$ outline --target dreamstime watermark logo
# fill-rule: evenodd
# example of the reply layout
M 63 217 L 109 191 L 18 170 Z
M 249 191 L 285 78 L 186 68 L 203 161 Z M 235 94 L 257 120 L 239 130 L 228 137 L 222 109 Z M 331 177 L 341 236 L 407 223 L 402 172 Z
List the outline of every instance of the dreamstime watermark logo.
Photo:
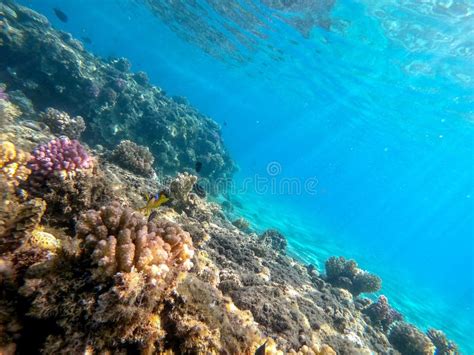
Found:
M 275 161 L 271 161 L 273 162 L 268 163 L 266 169 L 268 175 L 271 176 L 276 176 L 282 173 L 282 168 L 280 163 Z
M 286 195 L 317 195 L 318 179 L 315 177 L 304 178 L 283 176 L 283 166 L 278 161 L 272 161 L 267 164 L 264 174 L 256 174 L 238 180 L 232 179 L 219 179 L 213 182 L 204 179 L 201 186 L 204 190 L 216 193 L 222 193 L 239 194 L 251 192 L 259 194 Z

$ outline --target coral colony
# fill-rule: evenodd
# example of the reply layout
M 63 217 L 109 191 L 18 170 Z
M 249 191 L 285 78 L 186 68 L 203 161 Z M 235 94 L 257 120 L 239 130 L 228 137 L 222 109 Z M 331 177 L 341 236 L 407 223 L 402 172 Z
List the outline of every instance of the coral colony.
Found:
M 252 354 L 256 353 L 275 354 L 358 354 L 381 353 L 424 354 L 458 354 L 457 347 L 440 330 L 430 329 L 427 334 L 406 322 L 383 295 L 374 303 L 363 295 L 381 290 L 381 279 L 342 257 L 331 257 L 326 263 L 325 276 L 312 265 L 306 266 L 286 254 L 287 238 L 277 230 L 271 229 L 257 236 L 248 222 L 235 214 L 231 202 L 220 204 L 209 201 L 199 184 L 230 177 L 235 168 L 222 142 L 218 125 L 200 114 L 182 99 L 180 104 L 149 83 L 145 73 L 129 74 L 130 64 L 125 58 L 105 62 L 86 52 L 78 41 L 57 31 L 41 16 L 26 8 L 8 2 L 0 4 L 7 30 L 0 32 L 2 51 L 0 70 L 9 87 L 19 87 L 14 96 L 34 105 L 22 105 L 0 88 L 1 109 L 0 169 L 0 353 L 81 353 Z M 61 102 L 78 116 L 53 108 Z M 31 84 L 34 80 L 45 89 L 40 96 Z M 50 129 L 37 130 L 38 121 Z M 36 112 L 34 107 L 48 108 L 43 112 Z M 58 91 L 58 82 L 66 86 Z
M 46 179 L 53 175 L 58 175 L 68 177 L 72 176 L 79 170 L 85 170 L 93 167 L 93 161 L 83 146 L 76 140 L 71 140 L 65 136 L 51 141 L 46 144 L 41 145 L 34 149 L 32 153 L 32 157 L 28 164 L 28 168 L 32 170 L 32 175 Z

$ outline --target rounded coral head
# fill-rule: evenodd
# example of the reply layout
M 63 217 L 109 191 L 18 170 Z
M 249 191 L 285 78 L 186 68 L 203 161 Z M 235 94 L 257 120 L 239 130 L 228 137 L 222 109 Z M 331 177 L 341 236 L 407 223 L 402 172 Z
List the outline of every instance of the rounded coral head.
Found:
M 40 145 L 33 150 L 31 159 L 28 164 L 29 169 L 31 169 L 33 175 L 46 178 L 52 175 L 67 176 L 73 176 L 77 171 L 91 169 L 94 164 L 93 160 L 89 155 L 84 147 L 76 140 L 72 140 L 66 137 L 63 137 L 52 140 L 45 144 Z

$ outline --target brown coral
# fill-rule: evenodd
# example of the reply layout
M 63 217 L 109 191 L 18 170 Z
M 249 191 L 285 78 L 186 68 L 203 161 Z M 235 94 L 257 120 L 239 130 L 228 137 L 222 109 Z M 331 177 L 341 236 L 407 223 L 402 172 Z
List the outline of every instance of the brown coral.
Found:
M 17 149 L 13 143 L 6 141 L 2 141 L 4 142 L 0 142 L 0 174 L 7 179 L 8 183 L 12 184 L 14 187 L 18 187 L 20 183 L 26 181 L 31 172 L 26 166 L 29 159 L 29 154 Z

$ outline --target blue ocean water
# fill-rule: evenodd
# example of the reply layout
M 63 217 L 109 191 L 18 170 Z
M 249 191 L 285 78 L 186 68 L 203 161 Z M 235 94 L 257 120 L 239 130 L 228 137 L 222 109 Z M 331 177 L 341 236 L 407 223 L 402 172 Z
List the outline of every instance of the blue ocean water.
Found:
M 186 97 L 191 104 L 221 124 L 225 142 L 238 166 L 229 198 L 236 207 L 235 215 L 246 217 L 257 232 L 270 227 L 279 229 L 288 237 L 291 255 L 323 268 L 324 260 L 333 254 L 355 258 L 363 268 L 380 275 L 383 280 L 382 292 L 409 320 L 424 329 L 429 326 L 442 329 L 468 353 L 474 353 L 474 158 L 474 4 L 469 1 L 408 0 L 360 1 L 241 1 L 67 0 L 22 0 L 24 4 L 48 16 L 54 26 L 91 41 L 85 47 L 100 56 L 125 56 L 133 63 L 132 70 L 145 70 L 153 82 L 172 94 Z M 53 14 L 57 6 L 69 16 L 64 24 Z

